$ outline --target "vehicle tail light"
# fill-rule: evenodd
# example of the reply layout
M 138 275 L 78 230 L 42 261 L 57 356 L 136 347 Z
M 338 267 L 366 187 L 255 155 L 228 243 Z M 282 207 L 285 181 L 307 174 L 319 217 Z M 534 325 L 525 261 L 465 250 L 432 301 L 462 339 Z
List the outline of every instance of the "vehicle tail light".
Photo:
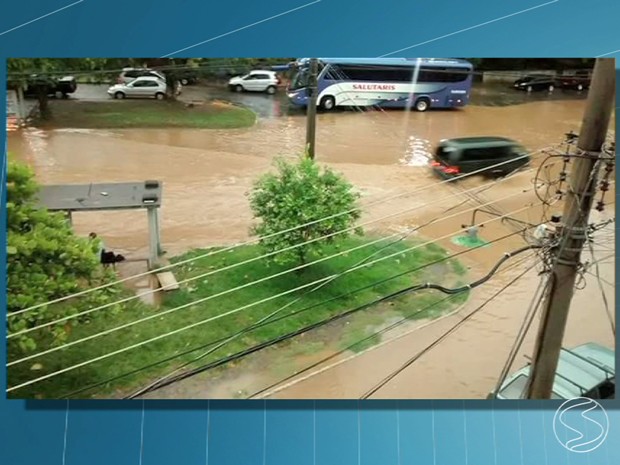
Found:
M 430 164 L 432 165 L 430 166 L 437 167 L 441 165 L 442 164 L 436 161 L 432 161 Z
M 458 167 L 446 167 L 445 169 L 444 167 L 444 172 L 447 174 L 459 174 L 460 171 Z

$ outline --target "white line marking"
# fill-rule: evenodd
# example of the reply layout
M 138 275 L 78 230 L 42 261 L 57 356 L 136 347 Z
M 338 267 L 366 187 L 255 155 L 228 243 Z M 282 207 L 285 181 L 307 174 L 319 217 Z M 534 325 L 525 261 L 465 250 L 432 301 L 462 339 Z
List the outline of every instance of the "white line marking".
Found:
M 225 33 L 211 38 L 197 43 L 170 53 L 161 57 L 162 58 L 166 58 L 176 54 L 206 43 L 210 42 L 246 29 L 271 20 L 291 13 L 296 11 L 310 6 L 321 2 L 323 0 L 317 0 L 292 9 L 267 18 Z
M 75 2 L 53 11 L 34 19 L 12 28 L 0 33 L 0 36 L 4 35 L 23 27 L 40 20 L 60 12 L 64 10 L 72 7 L 83 2 L 85 0 L 79 0 Z
M 523 10 L 485 22 L 466 28 L 432 39 L 409 46 L 380 56 L 381 57 L 385 57 L 391 55 L 432 42 L 445 38 L 483 26 L 496 22 L 521 14 L 559 2 L 561 0 L 554 0 Z
M 596 58 L 599 58 L 611 55 L 616 55 L 614 54 L 620 53 L 620 49 L 617 50 L 603 54 L 596 56 Z

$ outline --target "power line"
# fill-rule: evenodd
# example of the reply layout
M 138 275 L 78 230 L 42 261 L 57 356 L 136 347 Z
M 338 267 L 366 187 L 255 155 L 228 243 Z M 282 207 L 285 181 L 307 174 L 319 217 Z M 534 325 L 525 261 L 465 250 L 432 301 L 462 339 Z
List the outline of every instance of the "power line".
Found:
M 271 252 L 204 273 L 179 281 L 178 284 L 183 284 L 200 279 L 250 263 L 260 260 L 306 245 L 355 230 L 356 228 L 365 226 L 420 209 L 436 203 L 440 203 L 451 197 L 459 195 L 459 192 L 455 192 L 436 201 L 415 206 L 368 221 L 359 225 L 355 225 L 336 232 L 331 233 Z M 79 312 L 51 321 L 34 326 L 8 335 L 7 339 L 13 338 L 33 331 L 77 318 L 97 311 L 102 310 L 116 306 L 162 290 L 161 287 L 141 293 L 138 295 L 134 295 L 98 306 L 84 311 Z M 482 190 L 531 171 L 530 169 L 499 180 L 493 181 L 481 187 L 476 187 L 463 192 L 469 192 L 475 190 Z M 37 305 L 32 307 L 9 314 L 6 318 L 23 313 L 27 311 L 36 309 Z M 174 264 L 175 267 L 184 262 L 191 262 L 206 255 L 199 257 L 195 257 Z
M 537 289 L 532 298 L 527 312 L 526 313 L 522 324 L 506 362 L 501 372 L 499 379 L 493 392 L 495 397 L 499 393 L 512 366 L 530 328 L 544 298 L 545 294 L 548 289 L 550 284 L 550 279 L 545 280 L 541 280 Z
M 25 382 L 7 389 L 8 393 L 16 390 L 59 375 L 67 372 L 108 358 L 145 345 L 168 337 L 224 317 L 272 300 L 330 279 L 336 275 L 332 275 L 298 287 L 266 298 L 210 318 L 205 319 L 160 335 L 153 337 L 131 345 L 102 355 L 91 359 L 56 371 Z M 449 237 L 454 234 L 452 233 L 439 238 L 381 258 L 360 266 L 359 268 L 366 267 L 379 262 L 438 241 Z M 209 297 L 171 309 L 175 311 L 200 302 L 209 298 Z M 7 366 L 13 365 L 42 355 L 40 352 L 39 354 L 7 364 Z M 62 348 L 93 338 L 92 336 L 59 347 Z M 98 333 L 95 337 L 126 327 L 126 325 L 102 333 Z M 512 214 L 525 210 L 532 207 L 527 206 L 516 210 L 509 213 Z M 501 219 L 501 217 L 488 220 L 487 224 Z M 44 352 L 46 354 L 60 349 L 58 347 Z M 348 271 L 351 272 L 356 271 L 357 267 Z M 152 316 L 157 317 L 162 315 L 162 313 Z M 131 324 L 136 324 L 140 321 Z
M 137 324 L 167 315 L 178 311 L 240 290 L 293 272 L 298 271 L 339 256 L 345 255 L 353 251 L 362 249 L 396 236 L 397 233 L 390 236 L 380 238 L 316 260 L 261 278 L 191 302 L 157 313 L 142 318 L 98 333 L 39 352 L 8 363 L 7 366 L 11 366 L 84 342 L 133 326 Z M 527 192 L 528 190 L 504 197 L 496 200 L 491 203 L 512 198 Z M 399 255 L 404 252 L 398 252 L 396 253 L 371 262 L 365 266 Z M 443 221 L 474 209 L 468 209 L 442 218 Z M 451 236 L 456 232 L 453 232 L 439 239 L 430 241 L 426 245 Z M 347 273 L 354 271 L 362 267 L 362 264 L 347 271 Z M 309 285 L 322 282 L 332 276 L 315 281 Z M 71 316 L 83 316 L 91 311 L 87 311 Z M 526 207 L 512 212 L 511 213 L 522 211 L 531 207 L 527 206 Z M 419 245 L 406 250 L 414 250 L 423 246 Z M 220 318 L 225 314 L 213 317 L 213 320 Z M 504 215 L 497 218 L 501 220 L 508 215 Z M 302 287 L 308 287 L 308 284 Z
M 330 284 L 343 275 L 346 270 L 342 272 L 330 279 L 305 292 L 300 296 L 277 309 L 253 324 L 234 334 L 220 344 L 210 349 L 192 360 L 185 363 L 170 373 L 138 391 L 130 397 L 133 398 L 138 396 L 153 389 L 154 386 L 158 385 L 185 367 L 202 359 L 222 347 L 227 343 L 257 327 L 264 322 L 269 320 L 289 307 L 298 302 L 307 295 L 325 286 Z M 465 200 L 448 208 L 441 214 L 423 224 L 411 229 L 392 242 L 378 249 L 351 267 L 360 265 L 366 262 L 376 255 L 411 236 L 415 232 L 439 220 L 448 212 L 455 209 L 469 201 L 466 198 Z
M 468 249 L 457 252 L 427 263 L 396 274 L 381 280 L 330 298 L 317 303 L 311 304 L 291 313 L 256 325 L 252 330 L 267 326 L 297 315 L 337 300 L 350 296 L 393 280 L 405 275 L 414 273 L 423 269 L 455 258 L 472 252 L 477 249 L 503 241 L 520 233 L 520 231 L 510 233 L 488 242 L 484 244 L 480 244 Z M 228 335 L 219 339 L 210 341 L 199 346 L 165 358 L 138 368 L 79 389 L 63 396 L 63 398 L 69 398 L 82 393 L 143 371 L 214 345 L 228 340 Z
M 268 397 L 293 385 L 320 374 L 342 364 L 347 362 L 381 346 L 389 344 L 411 333 L 410 332 L 400 335 L 339 361 L 331 365 L 324 367 L 301 378 L 299 376 L 353 349 L 357 346 L 365 342 L 373 340 L 377 336 L 386 333 L 407 322 L 416 316 L 422 314 L 436 306 L 449 301 L 457 297 L 457 294 L 453 294 L 439 300 L 423 308 L 409 314 L 405 316 L 391 325 L 353 343 L 345 348 L 309 365 L 298 371 L 250 395 L 247 399 L 252 399 L 258 397 Z M 505 273 L 509 270 L 518 266 L 532 257 L 528 256 L 509 265 L 505 268 L 497 272 L 497 274 Z M 450 313 L 430 322 L 431 324 L 442 319 L 452 315 L 455 313 Z M 414 331 L 420 328 L 415 328 Z M 288 381 L 292 382 L 285 384 Z
M 7 314 L 7 319 L 30 311 L 81 296 L 129 281 L 133 280 L 202 259 L 211 256 L 230 251 L 243 246 L 254 244 L 266 239 L 274 237 L 345 215 L 355 212 L 360 211 L 363 207 L 356 207 L 351 209 L 331 215 L 280 231 L 252 239 L 247 241 L 193 257 L 128 277 L 81 291 L 62 297 L 28 307 L 24 309 L 13 312 Z M 446 179 L 435 185 L 427 186 L 408 192 L 404 192 L 373 201 L 365 205 L 366 208 L 403 197 L 420 193 L 438 186 L 480 174 L 492 169 L 518 160 L 525 159 L 531 155 L 541 152 L 544 148 L 527 154 L 461 175 L 456 178 Z
M 412 286 L 406 288 L 378 299 L 370 303 L 356 308 L 355 311 L 367 308 L 403 295 L 423 290 L 432 289 L 453 296 L 467 292 L 483 284 L 492 278 L 505 261 L 519 254 L 537 247 L 538 246 L 528 246 L 509 253 L 505 254 L 503 258 L 483 277 L 469 284 L 456 288 L 448 288 L 441 285 L 428 283 Z M 160 388 L 210 369 L 213 367 L 209 364 L 178 376 L 172 379 L 166 380 L 160 384 L 155 385 L 153 390 Z M 151 391 L 149 390 L 142 390 L 137 396 Z M 329 322 L 335 321 L 332 317 Z M 428 309 L 425 306 L 424 310 Z M 129 398 L 134 398 L 134 395 Z M 269 346 L 274 345 L 270 343 Z
M 432 343 L 409 360 L 399 368 L 376 385 L 364 394 L 361 398 L 366 399 L 374 394 L 418 360 L 424 355 L 437 346 L 469 320 L 516 282 L 528 273 L 528 272 L 536 266 L 532 265 L 525 270 L 498 291 L 494 293 L 491 297 L 457 323 Z
M 191 71 L 198 72 L 202 71 L 219 70 L 226 71 L 227 69 L 272 68 L 278 65 L 269 65 L 257 64 L 253 65 L 231 62 L 193 65 L 183 64 L 145 67 L 141 66 L 130 66 L 126 68 L 146 69 L 159 72 Z M 54 76 L 67 75 L 78 76 L 120 74 L 125 68 L 111 68 L 99 70 L 62 70 L 40 71 L 35 70 L 19 72 L 11 71 L 7 74 L 8 78 L 15 77 L 26 77 L 38 74 Z M 490 76 L 524 78 L 525 73 L 516 71 L 480 71 L 464 69 L 443 69 L 422 64 L 418 68 L 438 74 L 476 76 Z M 356 64 L 346 65 L 351 68 L 375 70 L 394 70 L 394 66 L 386 65 Z M 569 77 L 574 80 L 587 82 L 591 78 L 572 75 L 543 73 L 550 78 L 557 77 Z M 409 67 L 403 66 L 396 66 L 406 71 L 412 71 L 418 67 L 413 64 Z M 303 68 L 290 67 L 287 71 L 295 72 Z M 532 74 L 542 74 L 529 70 L 523 70 Z M 337 70 L 339 74 L 344 74 L 342 70 Z

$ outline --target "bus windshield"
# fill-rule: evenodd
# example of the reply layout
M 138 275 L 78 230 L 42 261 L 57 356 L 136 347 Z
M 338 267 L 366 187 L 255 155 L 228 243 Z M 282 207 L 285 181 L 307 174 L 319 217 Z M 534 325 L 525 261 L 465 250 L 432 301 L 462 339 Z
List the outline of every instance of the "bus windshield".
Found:
M 295 90 L 304 88 L 308 86 L 309 82 L 309 70 L 306 68 L 301 68 L 295 75 L 291 81 L 290 88 L 291 90 Z

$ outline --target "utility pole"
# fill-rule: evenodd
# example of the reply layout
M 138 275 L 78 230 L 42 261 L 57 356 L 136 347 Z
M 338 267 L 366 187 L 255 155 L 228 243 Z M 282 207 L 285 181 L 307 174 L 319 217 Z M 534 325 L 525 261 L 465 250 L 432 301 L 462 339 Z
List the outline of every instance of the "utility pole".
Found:
M 308 87 L 308 93 L 307 120 L 306 143 L 307 153 L 310 158 L 314 160 L 315 154 L 316 124 L 317 90 L 318 61 L 315 57 L 310 60 L 310 65 Z
M 597 187 L 597 161 L 602 152 L 614 104 L 615 80 L 614 59 L 597 59 L 594 70 L 586 108 L 578 141 L 578 157 L 574 158 L 562 221 L 563 226 L 555 264 L 552 270 L 543 313 L 533 357 L 526 398 L 531 399 L 550 399 L 560 354 L 571 301 L 585 240 L 589 217 Z

